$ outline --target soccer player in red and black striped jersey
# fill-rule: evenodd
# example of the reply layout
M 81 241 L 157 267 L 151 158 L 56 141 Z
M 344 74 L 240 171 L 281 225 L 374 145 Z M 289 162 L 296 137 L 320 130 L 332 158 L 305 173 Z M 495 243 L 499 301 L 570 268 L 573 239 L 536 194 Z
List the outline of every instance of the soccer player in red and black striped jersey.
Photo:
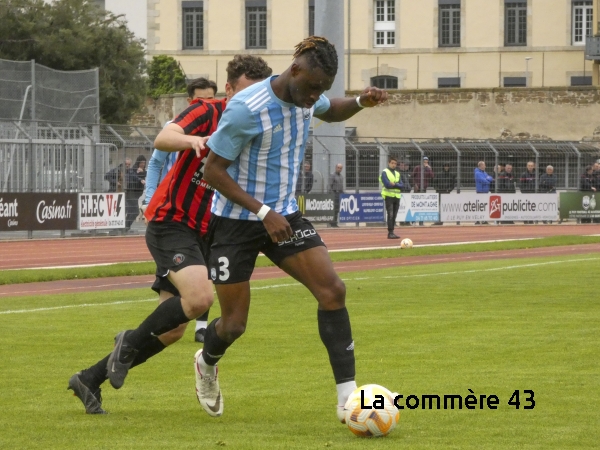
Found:
M 160 132 L 155 141 L 155 147 L 159 150 L 180 152 L 176 164 L 161 183 L 146 210 L 145 215 L 149 222 L 146 233 L 147 245 L 157 265 L 157 274 L 166 284 L 167 290 L 175 288 L 179 294 L 165 300 L 135 329 L 119 332 L 115 338 L 115 347 L 112 353 L 94 365 L 72 376 L 68 386 L 83 403 L 88 414 L 103 414 L 100 386 L 107 378 L 115 389 L 119 389 L 123 384 L 129 369 L 142 363 L 167 347 L 157 337 L 184 326 L 208 310 L 213 302 L 213 289 L 206 266 L 205 245 L 203 235 L 206 231 L 211 207 L 212 189 L 203 179 L 204 166 L 208 152 L 203 147 L 202 137 L 210 135 L 215 129 L 225 106 L 225 100 L 199 100 L 194 102 L 171 123 Z M 226 91 L 228 98 L 245 88 L 271 75 L 272 71 L 262 58 L 249 55 L 237 55 L 228 63 Z

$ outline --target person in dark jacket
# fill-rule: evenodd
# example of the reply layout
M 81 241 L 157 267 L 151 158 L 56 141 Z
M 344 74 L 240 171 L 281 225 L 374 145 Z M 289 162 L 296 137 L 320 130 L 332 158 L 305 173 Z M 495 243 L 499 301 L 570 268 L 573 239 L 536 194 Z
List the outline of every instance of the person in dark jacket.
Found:
M 506 164 L 502 175 L 498 177 L 498 192 L 511 193 L 515 193 L 515 184 L 514 177 L 513 168 L 512 164 Z
M 535 189 L 536 179 L 535 164 L 532 160 L 527 163 L 526 169 L 521 175 L 519 181 L 519 186 L 522 193 L 533 193 L 537 190 Z
M 555 193 L 557 184 L 557 178 L 555 174 L 554 175 L 554 170 L 553 166 L 549 165 L 546 168 L 546 173 L 540 176 L 539 183 L 539 191 L 542 193 Z M 544 224 L 548 223 L 552 224 L 552 221 L 543 221 Z
M 126 232 L 130 230 L 132 224 L 135 220 L 139 213 L 139 208 L 138 199 L 142 196 L 145 185 L 146 169 L 146 159 L 143 155 L 139 155 L 133 167 L 131 167 L 131 159 L 127 158 L 126 161 L 126 168 L 124 176 L 126 187 L 125 193 L 126 209 L 126 221 L 125 225 Z
M 556 192 L 557 179 L 555 173 L 554 175 L 554 170 L 553 166 L 549 165 L 546 168 L 546 173 L 541 176 L 539 182 L 539 189 L 541 193 L 552 193 Z
M 580 184 L 580 191 L 597 191 L 597 189 L 594 185 L 594 181 L 593 166 L 589 165 L 585 167 L 584 175 L 582 173 Z
M 296 192 L 295 190 L 296 195 L 303 194 L 308 194 L 312 189 L 314 180 L 314 176 L 311 170 L 311 163 L 307 161 L 304 164 L 304 170 L 300 172 L 297 182 L 296 187 Z

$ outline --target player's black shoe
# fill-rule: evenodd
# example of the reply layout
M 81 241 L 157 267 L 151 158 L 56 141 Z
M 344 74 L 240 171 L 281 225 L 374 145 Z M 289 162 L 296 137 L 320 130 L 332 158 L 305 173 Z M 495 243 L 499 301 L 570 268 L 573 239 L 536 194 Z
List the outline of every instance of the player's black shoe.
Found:
M 201 328 L 195 332 L 195 342 L 202 343 L 204 343 L 204 341 L 206 333 L 206 328 Z
M 101 390 L 99 386 L 89 386 L 84 383 L 81 378 L 82 373 L 78 372 L 69 379 L 68 388 L 74 392 L 74 395 L 78 397 L 84 406 L 87 414 L 108 414 L 101 406 L 102 403 Z
M 132 364 L 139 350 L 133 348 L 124 341 L 129 331 L 121 331 L 115 338 L 115 346 L 107 362 L 107 374 L 111 384 L 116 389 L 121 388 L 127 375 L 128 371 Z

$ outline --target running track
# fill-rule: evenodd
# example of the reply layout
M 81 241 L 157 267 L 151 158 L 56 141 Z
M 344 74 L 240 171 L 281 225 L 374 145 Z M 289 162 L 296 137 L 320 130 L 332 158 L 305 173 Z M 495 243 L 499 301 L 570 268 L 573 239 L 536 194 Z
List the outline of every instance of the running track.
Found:
M 16 241 L 0 242 L 0 269 L 16 269 L 83 265 L 124 262 L 151 261 L 143 236 L 128 237 L 111 237 Z M 600 234 L 600 225 L 546 225 L 464 226 L 423 227 L 398 227 L 396 233 L 412 239 L 416 245 L 531 238 L 560 235 L 587 235 Z M 517 250 L 464 254 L 397 258 L 369 261 L 367 265 L 371 269 L 407 265 L 477 260 L 593 253 L 600 253 L 600 243 L 568 247 L 554 247 L 526 250 Z M 0 286 L 0 297 L 45 294 L 71 293 L 113 289 L 148 287 L 154 276 L 136 276 L 81 280 L 73 280 Z M 387 232 L 384 228 L 342 228 L 336 229 L 320 229 L 319 233 L 330 250 L 399 246 L 399 241 L 391 241 L 386 238 Z M 256 269 L 253 279 L 261 279 L 285 276 L 277 267 Z M 336 263 L 336 269 L 340 272 L 364 270 L 366 261 Z

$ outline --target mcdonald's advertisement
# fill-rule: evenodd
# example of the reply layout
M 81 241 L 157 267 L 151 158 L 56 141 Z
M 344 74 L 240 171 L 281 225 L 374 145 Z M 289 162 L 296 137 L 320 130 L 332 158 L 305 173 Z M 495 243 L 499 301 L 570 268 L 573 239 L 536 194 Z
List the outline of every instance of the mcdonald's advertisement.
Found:
M 312 222 L 332 222 L 334 219 L 334 198 L 332 194 L 301 194 L 296 197 L 299 209 L 302 212 L 303 216 Z

